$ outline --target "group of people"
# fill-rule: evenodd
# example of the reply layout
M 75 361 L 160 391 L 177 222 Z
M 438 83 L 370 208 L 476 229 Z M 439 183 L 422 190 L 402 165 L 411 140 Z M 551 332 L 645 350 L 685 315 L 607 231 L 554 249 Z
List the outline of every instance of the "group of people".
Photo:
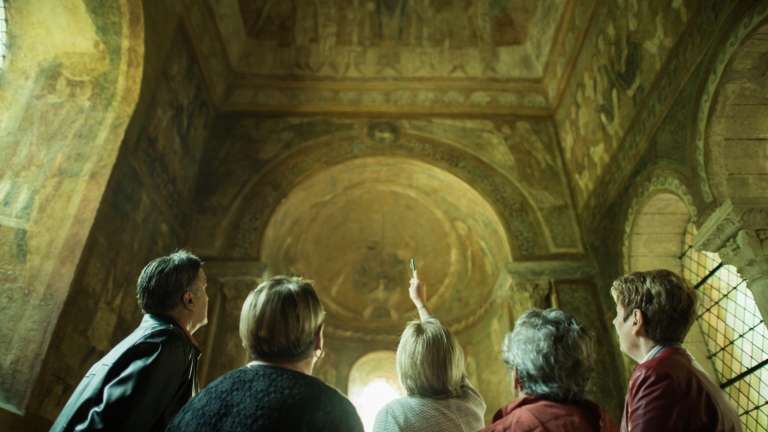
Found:
M 202 391 L 198 389 L 197 368 L 200 351 L 192 334 L 207 321 L 206 279 L 200 259 L 185 250 L 149 262 L 138 279 L 138 303 L 145 315 L 139 327 L 89 370 L 55 422 L 51 431 L 321 431 L 358 432 L 364 429 L 353 405 L 336 389 L 311 376 L 313 366 L 323 353 L 324 309 L 311 281 L 299 277 L 276 276 L 260 284 L 245 299 L 240 318 L 240 338 L 252 361 L 214 381 Z M 510 385 L 515 400 L 498 410 L 487 428 L 484 422 L 486 404 L 465 373 L 463 351 L 456 337 L 434 317 L 426 302 L 426 288 L 415 271 L 408 291 L 421 319 L 407 324 L 397 348 L 397 374 L 408 395 L 388 403 L 376 416 L 374 431 L 479 431 L 491 432 L 620 431 L 609 415 L 585 396 L 595 368 L 596 336 L 572 317 L 558 309 L 530 309 L 517 319 L 513 331 L 505 336 L 501 358 L 510 370 L 510 379 L 498 377 L 500 385 Z M 615 326 L 622 351 L 638 362 L 630 380 L 621 421 L 621 432 L 697 431 L 728 432 L 742 431 L 740 420 L 720 390 L 681 345 L 695 318 L 698 294 L 684 279 L 666 269 L 628 274 L 616 280 L 610 290 L 616 303 Z

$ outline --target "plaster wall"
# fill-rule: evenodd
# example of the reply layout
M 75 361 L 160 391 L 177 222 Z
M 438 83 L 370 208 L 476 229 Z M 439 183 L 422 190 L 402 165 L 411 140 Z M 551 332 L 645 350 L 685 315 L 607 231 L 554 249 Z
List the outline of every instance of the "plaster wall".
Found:
M 29 430 L 44 430 L 57 416 L 78 383 L 93 364 L 137 326 L 142 317 L 136 302 L 136 281 L 143 266 L 152 259 L 170 252 L 185 245 L 186 231 L 182 228 L 191 200 L 206 132 L 211 120 L 212 112 L 190 47 L 178 26 L 157 25 L 147 30 L 147 36 L 160 42 L 148 49 L 140 99 L 124 138 L 122 146 L 96 215 L 47 351 L 41 352 L 42 368 L 33 388 L 25 417 L 10 419 Z M 172 18 L 174 14 L 161 3 L 151 3 L 145 10 L 146 15 L 161 14 Z
M 706 152 L 702 148 L 705 130 L 701 123 L 702 109 L 705 110 L 719 79 L 715 72 L 723 68 L 722 53 L 738 47 L 747 34 L 760 34 L 749 32 L 741 34 L 741 29 L 760 28 L 765 15 L 765 4 L 760 2 L 742 2 L 736 7 L 726 7 L 713 16 L 717 25 L 700 59 L 687 66 L 692 70 L 670 103 L 667 111 L 658 121 L 658 127 L 644 139 L 648 144 L 639 151 L 636 162 L 623 167 L 625 179 L 612 185 L 609 195 L 614 197 L 602 211 L 591 212 L 598 217 L 592 222 L 593 227 L 586 230 L 588 250 L 598 268 L 597 280 L 598 292 L 604 314 L 601 320 L 610 331 L 615 313 L 615 304 L 610 294 L 611 281 L 631 270 L 628 264 L 634 253 L 629 245 L 632 224 L 637 222 L 647 235 L 652 230 L 658 234 L 664 233 L 670 226 L 655 227 L 644 225 L 642 219 L 636 218 L 645 203 L 656 194 L 668 193 L 677 197 L 675 201 L 684 204 L 685 210 L 673 210 L 671 205 L 664 205 L 664 212 L 686 212 L 699 228 L 717 205 L 709 190 L 709 183 L 723 182 L 723 171 L 716 176 L 703 170 Z M 656 258 L 660 258 L 669 266 L 673 266 L 676 244 L 666 243 L 653 245 Z M 621 378 L 625 388 L 634 363 L 616 349 L 614 353 L 618 364 L 626 364 Z M 755 196 L 751 205 L 759 205 L 763 198 Z M 744 154 L 737 148 L 731 155 L 737 158 Z M 636 257 L 642 260 L 642 253 L 637 253 Z
M 65 302 L 103 193 L 116 158 L 122 137 L 136 103 L 143 62 L 143 22 L 140 2 L 131 0 L 106 3 L 86 0 L 44 1 L 15 1 L 7 10 L 9 22 L 9 49 L 0 78 L 0 106 L 4 113 L 0 128 L 0 289 L 0 306 L 4 312 L 0 317 L 0 343 L 5 347 L 0 358 L 0 425 L 11 424 L 26 410 L 56 323 Z
M 509 260 L 583 259 L 585 249 L 599 269 L 597 279 L 555 283 L 557 305 L 594 330 L 598 338 L 598 371 L 591 396 L 618 419 L 627 373 L 612 330 L 614 304 L 608 292 L 611 281 L 628 270 L 624 264 L 626 218 L 637 204 L 634 198 L 660 188 L 674 190 L 694 217 L 707 215 L 715 205 L 702 182 L 695 127 L 700 98 L 709 72 L 730 32 L 754 2 L 706 1 L 601 2 L 555 119 L 511 117 L 475 118 L 327 116 L 261 116 L 233 112 L 213 118 L 215 110 L 186 32 L 196 24 L 178 25 L 183 9 L 176 1 L 144 1 L 147 53 L 121 41 L 142 22 L 129 0 L 109 7 L 92 0 L 72 0 L 48 5 L 50 28 L 66 35 L 41 49 L 31 45 L 51 35 L 36 27 L 20 34 L 15 47 L 30 46 L 26 59 L 10 58 L 0 77 L 22 91 L 13 95 L 0 86 L 0 103 L 9 110 L 0 127 L 0 279 L 2 286 L 0 344 L 11 347 L 0 364 L 0 403 L 16 412 L 28 408 L 25 418 L 0 409 L 0 428 L 42 430 L 53 420 L 89 366 L 137 325 L 141 317 L 134 300 L 136 276 L 150 259 L 186 245 L 209 261 L 266 260 L 264 242 L 280 203 L 308 179 L 354 160 L 414 161 L 443 171 L 474 189 L 500 222 L 492 227 L 510 248 L 502 253 L 492 247 L 497 266 L 488 277 L 460 287 L 456 302 L 439 310 L 464 346 L 468 373 L 487 401 L 487 418 L 511 399 L 507 372 L 499 357 L 502 336 L 512 327 L 511 313 L 523 307 L 488 297 L 495 272 Z M 211 323 L 196 334 L 205 354 L 202 378 L 204 384 L 246 362 L 237 335 L 237 317 L 245 295 L 266 273 L 242 278 L 224 277 L 211 284 Z M 366 352 L 396 348 L 398 331 L 408 316 L 400 313 L 386 328 L 362 331 L 339 322 L 327 329 L 327 355 L 318 365 L 317 376 L 345 391 L 350 366 Z M 11 12 L 21 27 L 35 2 L 18 2 Z M 469 246 L 457 249 L 480 252 L 487 235 Z M 138 85 L 137 70 L 144 73 L 140 94 L 125 81 Z M 137 97 L 138 105 L 118 148 Z M 745 68 L 762 65 L 759 54 Z M 278 260 L 273 271 L 291 270 Z M 108 23 L 127 22 L 119 31 Z M 756 154 L 746 143 L 742 154 Z M 758 185 L 760 170 L 748 183 Z M 736 171 L 725 163 L 720 173 Z M 723 105 L 717 113 L 737 109 Z

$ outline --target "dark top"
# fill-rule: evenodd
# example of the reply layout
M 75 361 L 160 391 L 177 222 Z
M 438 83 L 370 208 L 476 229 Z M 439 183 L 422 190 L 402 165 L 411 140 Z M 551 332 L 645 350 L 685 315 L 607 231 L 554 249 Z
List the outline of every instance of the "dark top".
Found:
M 69 431 L 163 431 L 178 411 L 197 391 L 197 367 L 200 351 L 193 343 L 190 335 L 173 318 L 158 314 L 146 314 L 138 328 L 109 352 L 106 356 L 94 364 L 75 390 L 51 429 L 52 432 Z
M 180 411 L 167 430 L 168 432 L 267 431 L 304 431 L 363 432 L 363 427 L 354 407 L 340 392 L 314 377 L 299 372 L 271 366 L 251 365 L 233 371 L 219 378 L 203 390 Z
M 739 418 L 721 390 L 700 367 L 683 347 L 670 346 L 658 352 L 654 357 L 643 362 L 636 367 L 631 376 L 622 419 L 622 431 L 640 432 L 677 431 L 720 432 L 739 432 L 743 430 Z

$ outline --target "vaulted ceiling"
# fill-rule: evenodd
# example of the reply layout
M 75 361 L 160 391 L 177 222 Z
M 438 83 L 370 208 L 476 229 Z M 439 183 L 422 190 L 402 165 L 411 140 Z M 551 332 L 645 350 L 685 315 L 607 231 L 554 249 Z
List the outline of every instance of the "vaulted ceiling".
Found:
M 201 243 L 191 245 L 205 256 L 266 262 L 271 273 L 303 274 L 315 279 L 328 310 L 329 334 L 348 339 L 394 334 L 413 309 L 404 289 L 410 276 L 406 262 L 414 257 L 430 289 L 430 302 L 446 325 L 459 332 L 472 327 L 485 318 L 495 301 L 492 293 L 508 261 L 584 253 L 553 119 L 598 2 L 581 0 L 188 0 L 183 21 L 219 114 L 210 134 L 200 170 L 206 186 L 198 190 L 198 210 L 192 227 Z
M 494 114 L 550 115 L 560 99 L 596 3 L 574 0 L 444 0 L 188 0 L 187 23 L 208 79 L 222 109 L 228 111 L 311 113 L 356 113 L 398 115 L 481 115 Z

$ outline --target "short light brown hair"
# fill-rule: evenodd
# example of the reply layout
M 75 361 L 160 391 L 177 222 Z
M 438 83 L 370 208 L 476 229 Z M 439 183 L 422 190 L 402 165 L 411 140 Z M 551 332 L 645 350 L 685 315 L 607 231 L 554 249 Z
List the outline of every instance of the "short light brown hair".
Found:
M 435 321 L 428 320 L 423 322 L 415 321 L 408 323 L 402 336 L 397 351 L 396 360 L 399 379 L 409 395 L 415 395 L 432 398 L 453 397 L 460 397 L 466 377 L 464 370 L 464 356 L 463 351 L 457 339 L 448 329 Z
M 240 336 L 244 346 L 252 359 L 266 361 L 297 362 L 305 360 L 311 356 L 315 346 L 317 332 L 324 319 L 324 309 L 313 287 L 313 282 L 304 278 L 285 276 L 275 276 L 261 284 L 250 293 L 244 302 L 240 319 Z
M 614 282 L 611 291 L 617 303 L 623 307 L 625 312 L 624 321 L 626 321 L 635 309 L 640 310 L 643 315 L 645 331 L 650 339 L 658 344 L 673 344 L 682 343 L 695 320 L 698 303 L 698 295 L 694 289 L 685 279 L 671 271 L 664 269 L 656 269 L 650 271 L 636 272 L 620 277 Z

